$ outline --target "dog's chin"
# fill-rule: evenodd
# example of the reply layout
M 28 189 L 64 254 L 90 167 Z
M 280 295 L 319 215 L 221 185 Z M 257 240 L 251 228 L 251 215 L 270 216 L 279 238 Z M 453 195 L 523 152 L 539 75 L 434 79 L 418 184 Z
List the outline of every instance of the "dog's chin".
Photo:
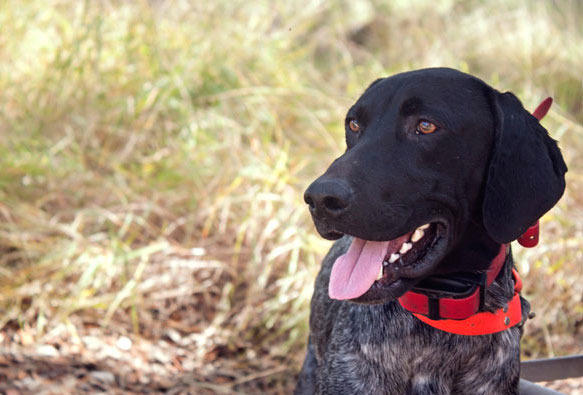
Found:
M 439 220 L 430 222 L 430 226 L 425 231 L 425 236 L 416 242 L 408 241 L 413 247 L 397 259 L 390 257 L 395 254 L 389 251 L 383 263 L 382 277 L 378 278 L 366 292 L 357 298 L 349 299 L 350 302 L 369 304 L 380 304 L 395 300 L 415 286 L 419 281 L 435 272 L 436 268 L 441 262 L 449 249 L 451 238 L 446 221 Z M 414 232 L 410 231 L 410 239 Z
M 416 279 L 400 278 L 388 284 L 382 284 L 377 280 L 366 293 L 357 298 L 348 300 L 350 302 L 362 304 L 383 304 L 397 299 L 411 289 L 419 280 Z
M 318 232 L 324 239 L 329 240 L 337 240 L 343 237 L 345 234 L 334 229 L 329 227 L 326 223 L 323 223 L 315 219 L 314 218 L 314 223 Z

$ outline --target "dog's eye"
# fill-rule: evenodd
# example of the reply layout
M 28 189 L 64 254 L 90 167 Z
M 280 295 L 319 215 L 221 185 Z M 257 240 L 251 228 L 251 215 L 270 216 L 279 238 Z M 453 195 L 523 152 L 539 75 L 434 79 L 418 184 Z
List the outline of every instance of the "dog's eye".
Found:
M 419 134 L 430 134 L 436 131 L 438 127 L 434 124 L 426 120 L 420 120 L 416 128 L 416 133 Z
M 357 121 L 353 119 L 351 119 L 348 124 L 349 128 L 351 131 L 356 133 L 360 131 L 361 128 Z

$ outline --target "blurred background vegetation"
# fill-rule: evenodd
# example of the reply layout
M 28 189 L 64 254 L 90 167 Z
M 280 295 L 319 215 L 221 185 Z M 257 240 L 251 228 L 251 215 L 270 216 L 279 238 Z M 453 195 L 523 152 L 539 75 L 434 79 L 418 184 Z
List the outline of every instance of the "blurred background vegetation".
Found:
M 85 333 L 117 336 L 179 348 L 184 362 L 166 375 L 191 374 L 191 384 L 210 391 L 289 391 L 301 364 L 307 335 L 309 301 L 320 260 L 331 244 L 317 236 L 302 198 L 303 189 L 344 149 L 343 118 L 346 110 L 372 80 L 405 70 L 444 65 L 472 73 L 501 90 L 512 90 L 531 111 L 546 96 L 556 101 L 543 123 L 560 144 L 569 166 L 567 194 L 542 220 L 542 245 L 529 251 L 515 246 L 527 296 L 538 316 L 528 324 L 522 346 L 524 359 L 582 352 L 583 297 L 583 160 L 583 3 L 576 1 L 477 0 L 405 1 L 357 0 L 343 1 L 74 1 L 0 1 L 0 352 L 20 343 L 22 353 L 39 345 L 54 344 L 60 355 L 74 356 L 87 346 Z

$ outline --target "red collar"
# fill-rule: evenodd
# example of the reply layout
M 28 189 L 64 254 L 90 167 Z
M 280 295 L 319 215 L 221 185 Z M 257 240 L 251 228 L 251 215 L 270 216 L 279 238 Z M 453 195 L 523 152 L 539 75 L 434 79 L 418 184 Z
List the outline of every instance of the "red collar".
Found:
M 468 296 L 458 297 L 439 297 L 434 294 L 410 291 L 398 299 L 402 307 L 411 312 L 416 317 L 425 323 L 435 328 L 451 333 L 463 335 L 481 335 L 499 332 L 516 325 L 522 321 L 522 313 L 519 293 L 522 287 L 522 282 L 517 272 L 513 269 L 515 284 L 513 297 L 506 308 L 500 309 L 494 313 L 486 312 L 478 312 L 483 305 L 486 288 L 492 284 L 506 261 L 508 246 L 502 245 L 499 252 L 492 262 L 484 277 L 482 284 L 475 286 Z
M 522 288 L 522 282 L 516 270 L 512 271 L 515 283 L 514 296 L 505 308 L 500 309 L 493 313 L 479 311 L 483 306 L 487 287 L 493 283 L 503 266 L 507 256 L 508 245 L 502 244 L 499 252 L 492 261 L 480 284 L 475 285 L 467 294 L 450 297 L 440 297 L 438 293 L 409 291 L 399 298 L 401 306 L 412 313 L 416 317 L 425 323 L 435 328 L 451 333 L 463 335 L 482 335 L 500 332 L 516 325 L 522 321 L 522 313 L 519 293 Z M 520 244 L 526 247 L 533 247 L 538 243 L 539 235 L 539 221 L 529 228 L 518 240 Z
M 437 329 L 447 332 L 460 335 L 482 335 L 491 334 L 503 331 L 520 323 L 522 319 L 521 303 L 519 293 L 522 287 L 522 282 L 515 269 L 513 269 L 513 273 L 515 281 L 514 296 L 505 308 L 502 308 L 493 313 L 487 312 L 476 313 L 465 319 L 447 319 L 433 320 L 421 314 L 413 313 L 414 316 L 425 323 Z
M 507 253 L 507 245 L 501 245 L 499 252 L 492 261 L 486 273 L 477 281 L 470 281 L 468 285 L 469 290 L 458 291 L 449 293 L 442 290 L 438 291 L 431 289 L 438 287 L 425 286 L 409 291 L 399 298 L 400 304 L 407 310 L 413 313 L 422 314 L 433 320 L 451 319 L 458 320 L 464 320 L 476 314 L 483 305 L 486 288 L 492 284 L 499 273 L 506 259 Z M 443 296 L 445 295 L 451 295 L 451 297 Z

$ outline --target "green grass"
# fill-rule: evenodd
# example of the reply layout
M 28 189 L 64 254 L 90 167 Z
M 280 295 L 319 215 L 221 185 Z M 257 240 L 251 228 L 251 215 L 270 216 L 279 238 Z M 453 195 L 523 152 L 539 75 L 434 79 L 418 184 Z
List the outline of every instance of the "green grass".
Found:
M 426 66 L 449 66 L 478 75 L 501 90 L 513 90 L 531 110 L 548 94 L 556 101 L 544 123 L 562 147 L 570 168 L 566 197 L 543 220 L 542 247 L 518 253 L 525 276 L 525 291 L 539 315 L 528 327 L 523 349 L 526 357 L 580 352 L 583 282 L 581 263 L 583 201 L 582 196 L 583 71 L 583 7 L 576 1 L 539 2 L 519 1 L 406 1 L 286 2 L 126 2 L 0 1 L 0 328 L 34 327 L 38 339 L 64 321 L 79 326 L 87 316 L 107 328 L 114 326 L 146 336 L 157 336 L 148 328 L 159 319 L 151 311 L 167 308 L 155 298 L 170 289 L 177 290 L 171 301 L 190 308 L 191 317 L 181 316 L 195 334 L 214 331 L 215 337 L 199 342 L 197 359 L 213 349 L 226 346 L 225 358 L 252 360 L 242 349 L 277 361 L 299 362 L 307 332 L 308 305 L 318 263 L 330 244 L 317 236 L 301 198 L 304 187 L 343 150 L 342 121 L 345 111 L 374 78 Z

